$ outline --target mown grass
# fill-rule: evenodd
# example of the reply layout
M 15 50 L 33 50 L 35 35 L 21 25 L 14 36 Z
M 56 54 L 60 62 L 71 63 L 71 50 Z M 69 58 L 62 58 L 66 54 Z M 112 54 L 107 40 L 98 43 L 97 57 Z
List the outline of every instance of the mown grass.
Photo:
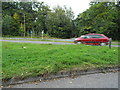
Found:
M 9 79 L 15 77 L 24 78 L 30 76 L 36 76 L 51 73 L 57 73 L 58 71 L 65 70 L 71 70 L 76 68 L 81 70 L 85 69 L 96 68 L 101 68 L 105 67 L 114 66 L 118 65 L 118 48 L 116 47 L 112 47 L 110 50 L 108 47 L 104 46 L 95 46 L 77 45 L 59 45 L 45 44 L 41 44 L 23 43 L 17 43 L 7 42 L 3 42 L 2 51 L 2 61 L 3 79 Z
M 112 45 L 120 45 L 120 43 L 112 43 Z

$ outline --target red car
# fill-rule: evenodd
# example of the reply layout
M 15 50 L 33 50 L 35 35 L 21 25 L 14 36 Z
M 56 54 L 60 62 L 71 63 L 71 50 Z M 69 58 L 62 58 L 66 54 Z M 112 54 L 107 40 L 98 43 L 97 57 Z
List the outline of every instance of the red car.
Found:
M 82 36 L 75 39 L 74 42 L 76 44 L 81 44 L 94 45 L 98 45 L 103 46 L 108 45 L 109 41 L 109 38 L 102 34 L 85 34 L 87 35 L 82 35 Z

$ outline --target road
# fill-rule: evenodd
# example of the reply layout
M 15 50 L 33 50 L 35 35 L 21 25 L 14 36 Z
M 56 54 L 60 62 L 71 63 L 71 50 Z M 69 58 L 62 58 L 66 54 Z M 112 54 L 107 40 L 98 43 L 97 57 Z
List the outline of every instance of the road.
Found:
M 17 37 L 17 40 L 0 40 L 1 41 L 15 42 L 19 42 L 28 43 L 33 43 L 46 44 L 52 44 L 65 45 L 76 45 L 73 43 L 62 42 L 58 42 L 44 41 L 32 41 L 28 40 L 30 41 L 26 40 L 22 41 L 24 40 L 19 40 Z M 56 39 L 58 40 L 54 39 L 50 39 L 55 41 L 59 40 L 60 41 L 72 41 L 72 39 L 68 40 L 70 39 Z M 110 45 L 113 47 L 120 47 L 120 45 Z M 23 38 L 22 37 L 22 39 L 23 39 Z M 47 40 L 48 40 L 48 39 L 47 38 Z
M 27 41 L 19 40 L 0 40 L 1 41 L 16 42 L 20 42 L 27 43 L 33 43 L 46 44 L 52 44 L 65 45 L 71 45 L 75 43 L 71 43 L 61 42 L 56 42 L 44 41 L 29 41 L 25 40 Z
M 111 72 L 107 73 L 99 73 L 95 74 L 83 75 L 73 78 L 64 78 L 53 80 L 45 81 L 39 82 L 41 81 L 35 82 L 33 82 L 21 84 L 16 85 L 8 86 L 8 88 L 118 88 L 118 72 Z
M 10 38 L 4 37 L 4 39 L 14 39 L 19 40 L 23 39 L 30 40 L 30 39 L 35 40 L 41 40 L 43 39 L 37 38 Z M 48 40 L 57 41 L 74 41 L 75 38 L 71 38 L 73 39 L 45 39 L 43 40 Z

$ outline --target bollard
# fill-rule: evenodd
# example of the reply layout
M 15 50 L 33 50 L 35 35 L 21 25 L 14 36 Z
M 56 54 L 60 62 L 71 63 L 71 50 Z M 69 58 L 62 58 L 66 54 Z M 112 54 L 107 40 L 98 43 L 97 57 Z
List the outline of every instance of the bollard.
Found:
M 109 38 L 109 48 L 111 49 L 112 38 Z

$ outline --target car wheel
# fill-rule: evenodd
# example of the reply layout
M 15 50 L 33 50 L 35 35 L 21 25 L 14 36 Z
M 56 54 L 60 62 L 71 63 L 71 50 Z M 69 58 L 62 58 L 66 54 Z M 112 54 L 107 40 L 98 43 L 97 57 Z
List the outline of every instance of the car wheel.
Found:
M 106 46 L 106 43 L 100 43 L 100 46 Z
M 80 40 L 78 43 L 77 41 L 77 44 L 81 44 Z

